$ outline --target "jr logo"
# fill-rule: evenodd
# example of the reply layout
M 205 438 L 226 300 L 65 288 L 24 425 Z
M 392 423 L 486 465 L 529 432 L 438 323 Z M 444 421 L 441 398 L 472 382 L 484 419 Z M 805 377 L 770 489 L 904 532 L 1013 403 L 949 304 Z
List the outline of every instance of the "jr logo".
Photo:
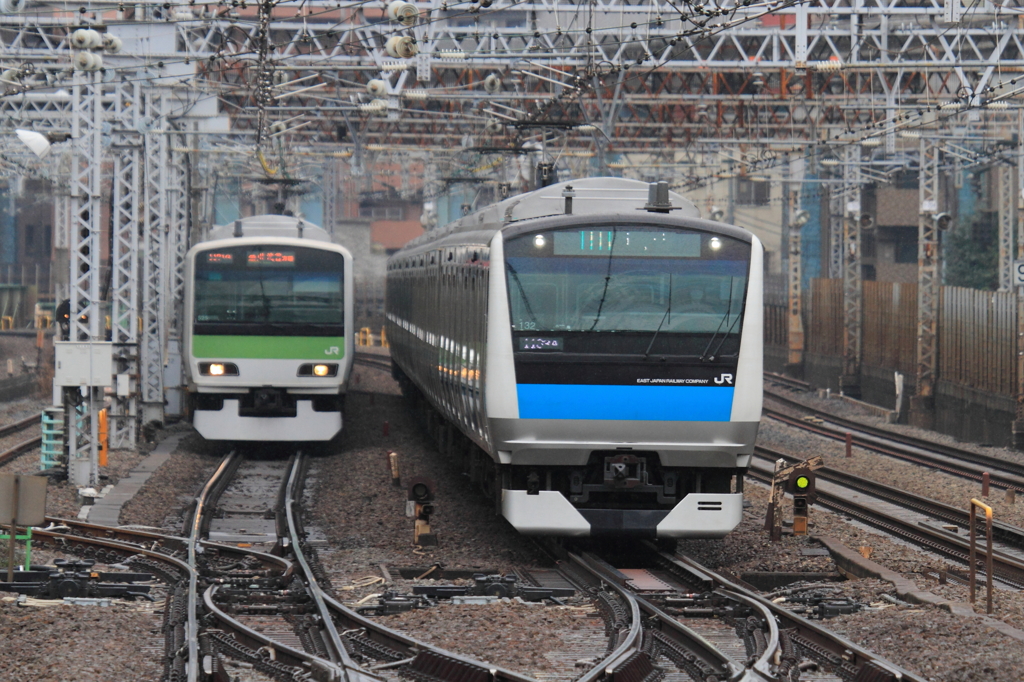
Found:
M 723 373 L 721 376 L 714 379 L 714 382 L 719 385 L 727 384 L 729 385 L 733 385 L 733 375 L 728 373 Z
M 325 350 L 325 355 L 338 355 L 340 354 L 340 350 L 338 346 L 333 346 Z

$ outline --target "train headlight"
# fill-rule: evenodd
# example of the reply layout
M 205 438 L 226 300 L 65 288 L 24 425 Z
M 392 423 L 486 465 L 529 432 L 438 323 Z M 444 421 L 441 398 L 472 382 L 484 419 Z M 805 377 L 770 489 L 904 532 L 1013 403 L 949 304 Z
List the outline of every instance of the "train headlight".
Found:
M 714 252 L 721 248 L 722 242 L 720 238 L 716 237 L 712 237 L 709 242 L 710 247 Z
M 338 370 L 338 364 L 334 363 L 308 363 L 300 365 L 297 376 L 302 377 L 333 377 L 337 376 Z
M 537 248 L 542 248 L 546 245 L 546 240 L 545 235 L 539 234 L 534 237 L 534 246 Z
M 233 363 L 221 362 L 204 362 L 199 364 L 199 370 L 201 375 L 206 376 L 239 376 L 238 366 Z

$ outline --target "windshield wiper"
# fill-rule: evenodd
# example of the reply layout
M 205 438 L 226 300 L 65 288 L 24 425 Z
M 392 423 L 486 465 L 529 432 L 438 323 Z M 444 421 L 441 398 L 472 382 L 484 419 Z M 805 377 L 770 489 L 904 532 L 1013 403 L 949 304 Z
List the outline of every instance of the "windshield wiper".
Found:
M 726 312 L 701 355 L 701 362 L 713 361 L 718 352 L 729 334 L 735 326 L 739 319 L 738 315 L 724 335 L 713 353 L 709 357 L 708 351 L 717 338 L 719 333 L 722 329 L 722 326 L 728 321 L 733 303 L 733 289 L 735 278 L 730 277 L 729 304 Z
M 520 281 L 517 273 L 510 261 L 506 261 L 506 267 L 514 280 L 518 288 L 527 312 L 531 318 L 535 326 L 538 324 L 538 320 L 533 312 L 524 288 Z
M 594 331 L 600 319 L 600 317 L 607 294 L 611 277 L 612 262 L 615 240 L 617 233 L 617 228 L 613 228 L 611 242 L 609 249 L 609 254 L 608 263 L 603 291 L 593 323 L 590 329 L 586 330 L 588 333 Z
M 644 359 L 647 359 L 655 341 L 671 310 L 672 303 L 672 299 L 671 295 L 672 291 L 672 272 L 669 273 L 668 303 L 664 314 L 644 354 Z

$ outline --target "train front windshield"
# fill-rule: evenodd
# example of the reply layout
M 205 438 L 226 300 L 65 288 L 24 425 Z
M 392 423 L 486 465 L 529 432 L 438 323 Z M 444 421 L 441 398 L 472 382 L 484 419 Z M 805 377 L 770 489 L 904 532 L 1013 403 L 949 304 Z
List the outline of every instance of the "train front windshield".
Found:
M 734 356 L 738 351 L 750 256 L 750 243 L 704 232 L 633 225 L 534 233 L 508 240 L 505 246 L 507 279 L 516 352 L 550 351 L 631 355 Z
M 195 264 L 194 323 L 196 334 L 291 334 L 335 336 L 344 334 L 344 263 L 342 254 L 301 247 L 259 246 L 248 245 L 204 251 L 197 254 Z

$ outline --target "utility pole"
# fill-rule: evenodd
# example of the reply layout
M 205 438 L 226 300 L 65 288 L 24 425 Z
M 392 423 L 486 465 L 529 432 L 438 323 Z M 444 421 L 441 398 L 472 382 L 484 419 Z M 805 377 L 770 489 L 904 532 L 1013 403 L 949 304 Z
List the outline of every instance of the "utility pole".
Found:
M 854 398 L 859 398 L 861 394 L 860 370 L 861 352 L 862 300 L 861 253 L 861 203 L 860 148 L 859 144 L 850 144 L 843 148 L 843 301 L 844 321 L 843 372 L 840 378 L 840 389 L 842 393 Z
M 937 328 L 939 285 L 938 277 L 939 247 L 937 227 L 934 218 L 939 209 L 938 182 L 938 172 L 940 152 L 937 142 L 934 138 L 923 136 L 920 142 L 919 199 L 919 243 L 917 357 L 916 395 L 911 398 L 910 420 L 913 425 L 931 429 L 934 425 L 934 394 L 937 358 Z

